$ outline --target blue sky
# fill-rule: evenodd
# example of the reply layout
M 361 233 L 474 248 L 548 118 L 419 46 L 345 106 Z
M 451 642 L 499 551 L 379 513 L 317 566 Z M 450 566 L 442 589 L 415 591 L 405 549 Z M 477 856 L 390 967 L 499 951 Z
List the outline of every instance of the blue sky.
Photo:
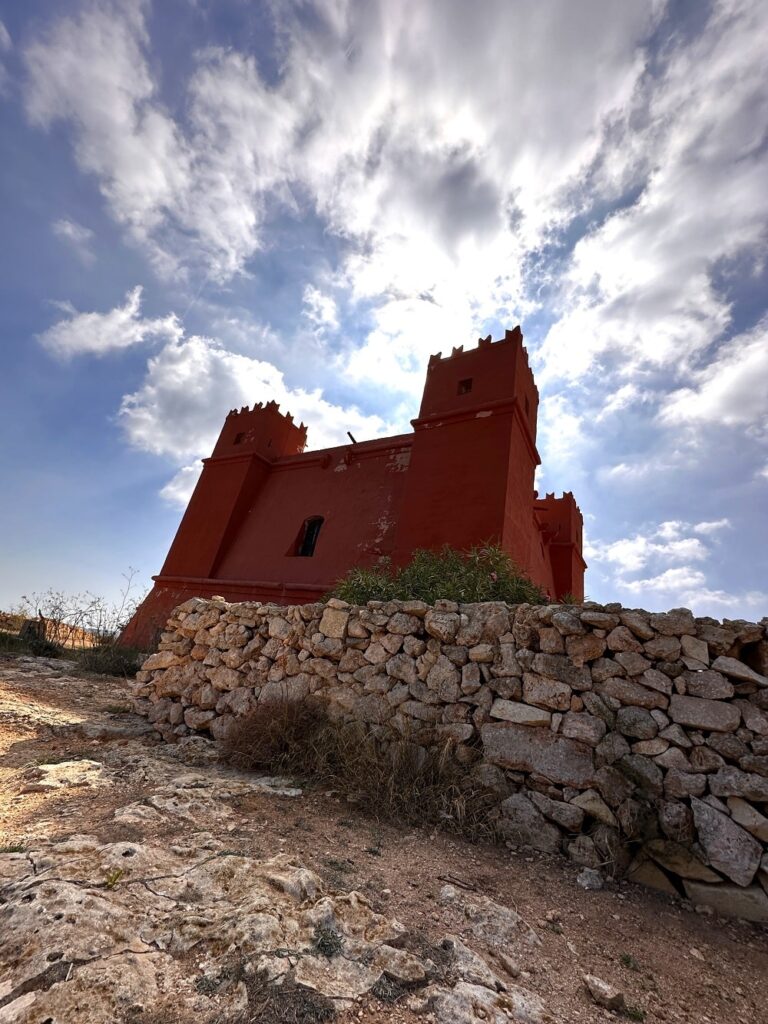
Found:
M 704 615 L 759 618 L 768 613 L 768 350 L 767 6 L 760 0 L 649 0 L 617 5 L 613 0 L 483 0 L 257 1 L 245 0 L 0 0 L 0 340 L 3 358 L 0 380 L 0 608 L 47 587 L 115 596 L 127 566 L 138 567 L 142 586 L 158 571 L 198 471 L 231 407 L 272 398 L 309 424 L 311 448 L 402 431 L 416 412 L 429 355 L 521 323 L 542 395 L 539 438 L 541 491 L 574 490 L 586 520 L 589 597 L 654 608 L 685 605 Z

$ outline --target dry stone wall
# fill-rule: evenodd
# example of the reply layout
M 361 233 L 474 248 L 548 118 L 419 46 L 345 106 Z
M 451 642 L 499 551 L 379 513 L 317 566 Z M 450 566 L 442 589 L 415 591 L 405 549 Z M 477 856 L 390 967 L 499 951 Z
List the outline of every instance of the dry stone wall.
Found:
M 768 624 L 694 617 L 686 608 L 655 614 L 614 605 L 546 606 L 404 602 L 373 602 L 358 608 L 339 601 L 291 607 L 192 598 L 174 611 L 159 646 L 138 675 L 138 704 L 166 741 L 197 732 L 219 739 L 259 703 L 277 699 L 322 701 L 330 716 L 362 723 L 382 741 L 404 736 L 425 748 L 447 742 L 477 783 L 498 795 L 499 826 L 510 842 L 564 854 L 580 866 L 609 869 L 727 914 L 768 922 Z

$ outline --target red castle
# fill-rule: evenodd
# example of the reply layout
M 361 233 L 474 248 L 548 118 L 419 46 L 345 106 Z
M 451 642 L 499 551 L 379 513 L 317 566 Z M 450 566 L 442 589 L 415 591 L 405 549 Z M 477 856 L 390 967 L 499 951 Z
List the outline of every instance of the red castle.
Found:
M 352 566 L 370 566 L 386 555 L 397 565 L 405 563 L 416 548 L 438 548 L 445 544 L 461 549 L 488 542 L 498 542 L 535 583 L 556 600 L 567 594 L 583 599 L 582 516 L 571 492 L 539 498 L 534 486 L 535 467 L 541 462 L 535 445 L 539 397 L 518 326 L 501 340 L 481 339 L 476 349 L 431 356 L 420 410 L 410 433 L 305 453 L 307 427 L 280 413 L 275 401 L 229 412 L 211 458 L 205 459 L 201 475 L 156 583 L 125 631 L 121 642 L 149 648 L 174 607 L 193 596 L 294 604 L 318 600 Z

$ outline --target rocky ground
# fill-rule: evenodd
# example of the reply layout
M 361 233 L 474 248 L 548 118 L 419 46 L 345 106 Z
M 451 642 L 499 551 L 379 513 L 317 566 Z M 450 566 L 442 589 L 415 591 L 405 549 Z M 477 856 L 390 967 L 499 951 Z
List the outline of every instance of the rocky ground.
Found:
M 302 782 L 237 774 L 218 763 L 213 745 L 196 737 L 173 746 L 159 745 L 145 721 L 132 713 L 129 688 L 117 679 L 73 676 L 66 661 L 0 658 L 0 1024 L 61 1024 L 97 1022 L 235 1024 L 254 1022 L 491 1022 L 694 1021 L 698 1024 L 768 1023 L 768 936 L 756 926 L 693 912 L 689 905 L 625 883 L 585 890 L 577 881 L 577 870 L 561 859 L 511 850 L 473 846 L 453 837 L 380 824 L 369 812 Z

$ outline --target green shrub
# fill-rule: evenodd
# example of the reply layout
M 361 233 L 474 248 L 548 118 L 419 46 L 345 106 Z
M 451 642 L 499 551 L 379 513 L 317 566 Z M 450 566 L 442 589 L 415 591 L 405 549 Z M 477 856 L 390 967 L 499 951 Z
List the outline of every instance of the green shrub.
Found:
M 394 568 L 388 559 L 382 559 L 376 568 L 352 568 L 336 585 L 332 594 L 352 604 L 363 604 L 371 600 L 422 600 L 430 604 L 442 599 L 466 603 L 490 601 L 502 601 L 512 604 L 526 603 L 541 604 L 546 600 L 544 594 L 515 564 L 507 553 L 496 545 L 476 546 L 463 553 L 446 545 L 438 551 L 418 549 L 406 566 Z

